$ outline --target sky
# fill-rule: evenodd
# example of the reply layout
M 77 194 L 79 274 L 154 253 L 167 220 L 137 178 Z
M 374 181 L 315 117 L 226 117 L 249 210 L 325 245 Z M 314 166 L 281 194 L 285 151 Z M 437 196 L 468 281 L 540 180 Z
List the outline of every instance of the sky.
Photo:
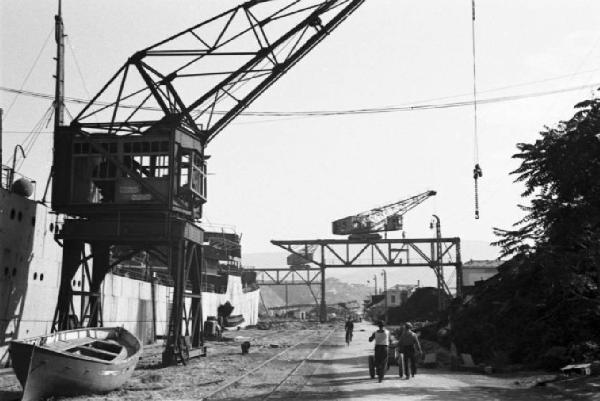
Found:
M 476 38 L 478 99 L 483 99 L 555 91 L 582 86 L 586 88 L 511 101 L 478 105 L 478 153 L 483 175 L 479 182 L 481 219 L 474 220 L 474 150 L 473 107 L 464 107 L 379 114 L 304 118 L 238 117 L 208 146 L 209 198 L 203 213 L 206 223 L 233 225 L 241 235 L 245 253 L 278 251 L 269 240 L 332 238 L 331 221 L 433 189 L 439 193 L 405 215 L 406 237 L 431 237 L 431 214 L 440 216 L 443 236 L 487 242 L 494 241 L 493 227 L 508 228 L 523 215 L 517 206 L 523 188 L 509 173 L 519 165 L 512 158 L 518 142 L 534 142 L 543 128 L 573 116 L 575 103 L 593 96 L 593 87 L 600 87 L 600 2 L 593 0 L 488 0 L 477 1 Z M 471 0 L 369 0 L 278 82 L 249 107 L 250 111 L 335 110 L 471 100 L 473 87 L 471 17 Z M 89 99 L 131 54 L 240 2 L 229 0 L 63 0 L 63 13 L 68 40 L 66 62 L 66 95 Z M 44 93 L 53 93 L 53 19 L 57 2 L 33 0 L 1 0 L 0 5 L 0 86 Z M 16 143 L 23 143 L 51 103 L 0 91 L 0 105 L 5 111 L 3 164 L 8 163 Z M 42 194 L 51 161 L 51 122 L 41 133 L 21 167 L 22 173 L 37 180 L 37 196 Z M 76 115 L 79 105 L 67 106 Z

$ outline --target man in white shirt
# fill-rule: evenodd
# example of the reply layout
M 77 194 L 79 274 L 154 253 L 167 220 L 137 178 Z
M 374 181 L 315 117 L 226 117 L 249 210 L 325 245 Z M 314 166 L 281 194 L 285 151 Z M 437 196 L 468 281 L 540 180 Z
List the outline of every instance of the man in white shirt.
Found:
M 384 324 L 382 320 L 378 322 L 379 329 L 372 334 L 369 339 L 370 343 L 375 339 L 375 363 L 377 371 L 378 380 L 381 382 L 387 369 L 388 349 L 390 342 L 390 334 L 388 330 L 384 328 Z

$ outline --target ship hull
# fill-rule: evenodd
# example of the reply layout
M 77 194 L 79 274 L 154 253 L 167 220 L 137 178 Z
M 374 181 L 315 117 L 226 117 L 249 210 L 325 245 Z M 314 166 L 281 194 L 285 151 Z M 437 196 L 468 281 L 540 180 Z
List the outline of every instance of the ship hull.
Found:
M 62 247 L 53 239 L 57 227 L 56 216 L 45 206 L 0 188 L 0 363 L 5 364 L 8 360 L 7 342 L 11 340 L 48 334 L 51 330 L 59 289 L 61 274 Z M 122 326 L 135 335 L 145 344 L 151 343 L 167 333 L 169 316 L 173 293 L 173 287 L 116 273 L 107 273 L 101 287 L 102 322 L 104 326 Z M 217 316 L 217 307 L 229 301 L 234 308 L 233 315 L 243 315 L 243 323 L 239 326 L 254 325 L 258 322 L 259 289 L 245 293 L 240 276 L 229 275 L 224 293 L 202 292 L 201 301 L 204 321 L 209 316 Z M 76 273 L 71 284 L 74 291 L 81 291 L 85 285 L 82 281 L 81 273 Z M 80 302 L 80 296 L 73 296 L 75 306 Z M 190 299 L 186 299 L 189 308 Z

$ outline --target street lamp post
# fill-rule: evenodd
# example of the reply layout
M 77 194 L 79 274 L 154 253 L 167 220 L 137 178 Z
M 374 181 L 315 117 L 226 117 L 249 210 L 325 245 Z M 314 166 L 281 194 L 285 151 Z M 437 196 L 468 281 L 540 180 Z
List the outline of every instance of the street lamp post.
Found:
M 432 243 L 432 255 L 434 255 L 434 264 L 433 268 L 435 269 L 437 278 L 438 296 L 438 310 L 441 311 L 445 308 L 444 291 L 444 284 L 442 280 L 444 280 L 443 272 L 442 257 L 441 231 L 441 223 L 440 219 L 437 215 L 433 214 L 433 219 L 430 223 L 430 229 L 436 229 L 435 237 L 437 240 L 435 248 L 434 248 Z

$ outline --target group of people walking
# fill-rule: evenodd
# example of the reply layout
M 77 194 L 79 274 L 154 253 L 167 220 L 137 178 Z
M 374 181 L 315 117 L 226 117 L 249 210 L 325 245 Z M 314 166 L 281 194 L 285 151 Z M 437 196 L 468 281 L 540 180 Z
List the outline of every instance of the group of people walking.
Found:
M 413 325 L 408 322 L 401 326 L 401 333 L 399 336 L 397 345 L 399 357 L 398 363 L 400 366 L 400 375 L 407 379 L 414 377 L 417 372 L 417 368 L 416 364 L 418 356 L 423 354 L 422 349 L 417 335 L 413 330 Z M 375 342 L 374 357 L 374 362 L 378 379 L 381 383 L 387 369 L 388 363 L 388 351 L 391 344 L 391 336 L 389 330 L 386 329 L 383 321 L 378 321 L 378 329 L 369 338 L 369 342 Z M 349 318 L 346 327 L 346 341 L 348 345 L 351 339 L 354 326 Z

